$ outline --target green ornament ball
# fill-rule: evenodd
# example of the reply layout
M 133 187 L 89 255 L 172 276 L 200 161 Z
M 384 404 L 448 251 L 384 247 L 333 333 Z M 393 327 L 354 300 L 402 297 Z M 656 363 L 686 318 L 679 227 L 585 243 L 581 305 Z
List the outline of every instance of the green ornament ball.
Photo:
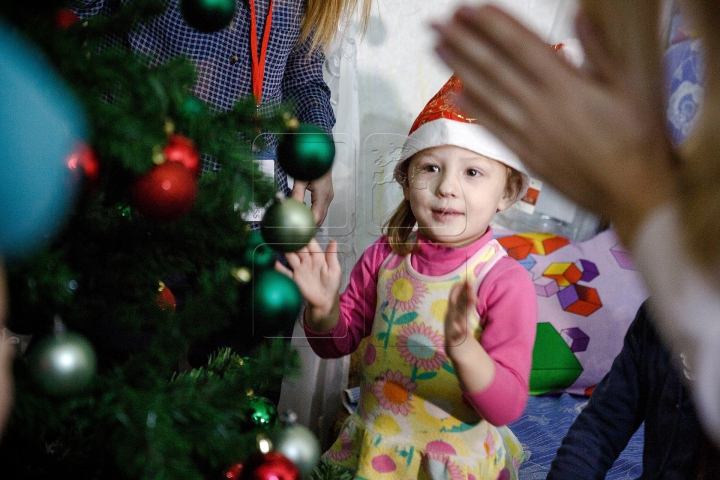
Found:
M 190 120 L 198 118 L 202 116 L 207 113 L 207 108 L 204 102 L 196 97 L 192 96 L 187 98 L 181 107 L 181 115 L 186 119 Z
M 319 463 L 321 454 L 321 447 L 319 441 L 312 432 L 306 427 L 295 423 L 294 425 L 276 430 L 271 437 L 273 445 L 273 449 L 281 453 L 298 467 L 301 473 L 302 478 L 310 478 L 313 472 Z
M 88 386 L 95 377 L 97 369 L 97 360 L 95 352 L 89 341 L 79 334 L 67 332 L 60 334 L 54 334 L 43 339 L 32 348 L 28 356 L 28 364 L 31 376 L 38 386 L 45 392 L 54 396 L 68 396 L 78 393 Z
M 261 222 L 260 229 L 263 239 L 274 249 L 281 252 L 295 252 L 306 246 L 315 235 L 317 228 L 311 209 L 302 202 L 291 198 L 277 200 L 271 204 Z
M 255 267 L 262 270 L 273 268 L 276 260 L 276 251 L 267 244 L 259 231 L 251 231 L 248 236 L 246 245 L 242 255 L 242 264 L 247 267 Z
M 278 419 L 276 406 L 267 398 L 259 396 L 251 396 L 245 411 L 248 421 L 253 427 L 273 427 L 277 425 Z
M 216 32 L 225 28 L 230 24 L 234 17 L 236 9 L 236 0 L 181 0 L 180 5 L 180 10 L 186 22 L 192 27 L 201 32 L 206 33 Z
M 303 299 L 299 289 L 293 280 L 285 275 L 274 270 L 265 270 L 255 277 L 252 288 L 253 336 L 269 337 L 276 336 L 286 327 L 295 321 L 301 310 L 303 303 Z
M 277 158 L 280 165 L 287 174 L 296 179 L 306 181 L 310 181 L 320 178 L 331 169 L 335 155 L 335 145 L 332 137 L 320 127 L 312 124 L 300 124 L 297 131 L 283 135 L 277 149 Z

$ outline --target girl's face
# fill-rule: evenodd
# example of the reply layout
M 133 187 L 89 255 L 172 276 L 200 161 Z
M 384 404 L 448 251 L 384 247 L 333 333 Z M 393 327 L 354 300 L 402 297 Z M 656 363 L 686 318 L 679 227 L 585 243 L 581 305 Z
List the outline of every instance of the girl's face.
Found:
M 486 233 L 489 224 L 496 212 L 507 208 L 513 203 L 506 195 L 507 167 L 502 163 L 460 147 L 446 145 L 427 149 L 419 152 L 412 157 L 408 169 L 408 184 L 403 188 L 405 197 L 410 203 L 411 209 L 418 223 L 419 231 L 432 241 L 450 246 L 464 246 L 473 242 Z

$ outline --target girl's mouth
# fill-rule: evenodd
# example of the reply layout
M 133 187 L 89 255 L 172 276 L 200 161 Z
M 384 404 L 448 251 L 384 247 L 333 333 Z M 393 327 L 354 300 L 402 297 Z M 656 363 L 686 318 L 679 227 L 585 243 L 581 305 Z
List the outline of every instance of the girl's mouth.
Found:
M 432 209 L 432 214 L 434 219 L 442 221 L 446 221 L 463 215 L 463 213 L 452 209 Z

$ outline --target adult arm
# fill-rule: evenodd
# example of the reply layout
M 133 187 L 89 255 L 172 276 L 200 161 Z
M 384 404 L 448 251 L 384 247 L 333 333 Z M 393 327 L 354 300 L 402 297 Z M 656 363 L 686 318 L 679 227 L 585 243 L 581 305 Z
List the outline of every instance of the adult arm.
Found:
M 319 126 L 332 136 L 332 129 L 335 123 L 335 118 L 330 101 L 330 90 L 324 80 L 322 70 L 325 59 L 321 46 L 312 50 L 312 36 L 304 42 L 297 45 L 288 57 L 282 82 L 283 99 L 292 100 L 295 106 L 295 112 L 300 122 L 311 123 Z M 292 197 L 300 201 L 304 200 L 306 190 L 311 192 L 311 208 L 317 225 L 322 225 L 326 217 L 331 202 L 334 197 L 334 193 L 332 181 L 332 173 L 328 172 L 322 177 L 311 182 L 295 181 L 293 188 Z
M 595 388 L 586 406 L 573 423 L 565 436 L 552 464 L 547 478 L 551 480 L 574 479 L 604 479 L 607 473 L 643 420 L 643 414 L 648 392 L 643 386 L 648 382 L 643 377 L 640 367 L 643 354 L 643 339 L 646 335 L 644 321 L 639 320 L 640 312 L 626 334 L 622 350 L 615 359 L 610 370 Z
M 305 333 L 309 343 L 315 352 L 322 358 L 337 358 L 352 353 L 358 346 L 361 340 L 371 332 L 377 305 L 377 282 L 380 266 L 390 253 L 390 249 L 386 237 L 382 237 L 365 251 L 352 270 L 348 285 L 340 297 L 339 305 L 340 309 L 340 319 L 332 330 L 325 332 L 318 332 L 313 330 L 304 322 Z
M 504 425 L 513 421 L 520 417 L 526 405 L 529 392 L 529 379 L 536 329 L 538 310 L 536 293 L 527 271 L 512 258 L 504 258 L 491 269 L 479 288 L 477 309 L 480 314 L 483 328 L 480 344 L 494 365 L 494 374 L 489 385 L 481 389 L 468 388 L 464 390 L 463 395 L 470 405 L 487 421 L 495 425 Z
M 720 296 L 718 292 L 717 279 L 711 279 L 689 256 L 679 219 L 680 214 L 676 204 L 668 204 L 654 212 L 640 228 L 636 240 L 632 245 L 633 257 L 643 273 L 657 314 L 654 318 L 661 336 L 675 353 L 686 355 L 696 378 L 690 385 L 692 390 L 701 422 L 716 445 L 720 445 L 720 339 Z

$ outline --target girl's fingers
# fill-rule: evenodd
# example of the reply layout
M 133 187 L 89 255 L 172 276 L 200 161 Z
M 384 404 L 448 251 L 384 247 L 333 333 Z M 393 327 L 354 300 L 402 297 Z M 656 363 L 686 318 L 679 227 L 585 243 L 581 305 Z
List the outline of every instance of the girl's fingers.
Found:
M 287 276 L 292 279 L 293 279 L 293 271 L 284 266 L 283 264 L 276 260 L 275 265 L 275 270 Z M 292 263 L 289 260 L 289 258 L 288 258 L 288 262 L 292 267 Z
M 325 259 L 328 266 L 331 271 L 341 269 L 340 265 L 337 252 L 338 252 L 338 244 L 336 240 L 331 240 L 326 249 L 325 254 Z

